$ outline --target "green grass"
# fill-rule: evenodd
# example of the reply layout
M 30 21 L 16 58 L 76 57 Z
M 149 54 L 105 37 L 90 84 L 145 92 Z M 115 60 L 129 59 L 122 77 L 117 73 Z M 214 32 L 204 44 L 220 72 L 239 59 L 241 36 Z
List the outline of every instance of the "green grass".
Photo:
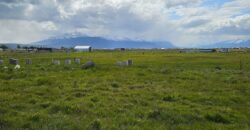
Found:
M 0 65 L 0 129 L 80 129 L 112 129 L 116 130 L 125 129 L 213 129 L 231 129 L 248 130 L 250 126 L 250 53 L 192 53 L 188 54 L 171 52 L 155 51 L 103 52 L 99 51 L 90 53 L 18 53 L 4 52 L 0 53 L 0 57 L 5 60 L 4 65 Z M 82 63 L 91 60 L 96 63 L 96 67 L 90 69 L 82 70 L 80 64 L 64 65 L 64 59 L 69 58 L 80 58 Z M 8 58 L 20 58 L 21 70 L 13 70 L 14 66 L 8 64 Z M 128 67 L 122 67 L 116 66 L 116 61 L 123 61 L 128 59 L 133 59 L 135 65 Z M 52 58 L 61 60 L 61 66 L 51 64 Z M 32 58 L 33 65 L 25 65 L 25 58 Z M 4 69 L 5 65 L 9 69 Z

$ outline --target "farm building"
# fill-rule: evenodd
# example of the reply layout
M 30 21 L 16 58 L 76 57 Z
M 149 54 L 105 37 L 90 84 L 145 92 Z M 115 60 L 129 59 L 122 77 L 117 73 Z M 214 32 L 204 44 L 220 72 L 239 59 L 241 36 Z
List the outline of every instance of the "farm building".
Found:
M 75 46 L 74 49 L 75 51 L 82 52 L 91 52 L 92 51 L 92 47 L 90 46 Z

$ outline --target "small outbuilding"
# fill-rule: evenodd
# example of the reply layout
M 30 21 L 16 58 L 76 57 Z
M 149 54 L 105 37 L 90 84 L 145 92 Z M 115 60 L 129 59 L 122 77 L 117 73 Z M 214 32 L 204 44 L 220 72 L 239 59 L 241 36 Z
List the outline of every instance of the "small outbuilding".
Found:
M 75 51 L 80 52 L 92 52 L 92 47 L 90 46 L 75 46 L 74 49 Z

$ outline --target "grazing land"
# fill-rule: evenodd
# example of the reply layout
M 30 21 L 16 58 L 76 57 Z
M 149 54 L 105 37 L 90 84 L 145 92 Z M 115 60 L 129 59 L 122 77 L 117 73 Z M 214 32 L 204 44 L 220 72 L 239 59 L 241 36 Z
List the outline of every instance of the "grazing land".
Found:
M 116 51 L 98 51 L 90 53 L 64 53 L 60 52 L 48 53 L 30 53 L 0 52 L 0 57 L 4 60 L 4 64 L 0 66 L 0 129 L 57 129 L 61 130 L 66 129 L 112 129 L 116 130 L 125 129 L 221 129 L 234 129 L 245 130 L 250 129 L 250 53 L 184 53 L 143 50 L 122 52 Z M 80 58 L 82 64 L 90 60 L 94 61 L 96 66 L 93 68 L 82 70 L 80 65 L 72 63 L 71 65 L 65 65 L 63 61 L 68 58 Z M 8 58 L 16 58 L 20 60 L 21 69 L 15 70 L 13 65 L 8 64 Z M 116 65 L 116 61 L 122 61 L 132 59 L 134 63 L 132 66 L 122 67 Z M 61 60 L 61 65 L 52 65 L 52 59 Z M 32 58 L 32 65 L 25 65 L 25 58 Z

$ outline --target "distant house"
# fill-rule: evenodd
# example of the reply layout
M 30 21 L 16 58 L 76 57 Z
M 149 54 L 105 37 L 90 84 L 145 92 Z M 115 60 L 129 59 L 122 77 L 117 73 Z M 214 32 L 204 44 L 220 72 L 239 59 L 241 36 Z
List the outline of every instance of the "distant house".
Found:
M 80 52 L 91 52 L 92 51 L 92 47 L 90 46 L 75 46 L 74 49 L 75 51 Z
M 0 48 L 0 52 L 4 51 L 2 50 L 4 49 Z

